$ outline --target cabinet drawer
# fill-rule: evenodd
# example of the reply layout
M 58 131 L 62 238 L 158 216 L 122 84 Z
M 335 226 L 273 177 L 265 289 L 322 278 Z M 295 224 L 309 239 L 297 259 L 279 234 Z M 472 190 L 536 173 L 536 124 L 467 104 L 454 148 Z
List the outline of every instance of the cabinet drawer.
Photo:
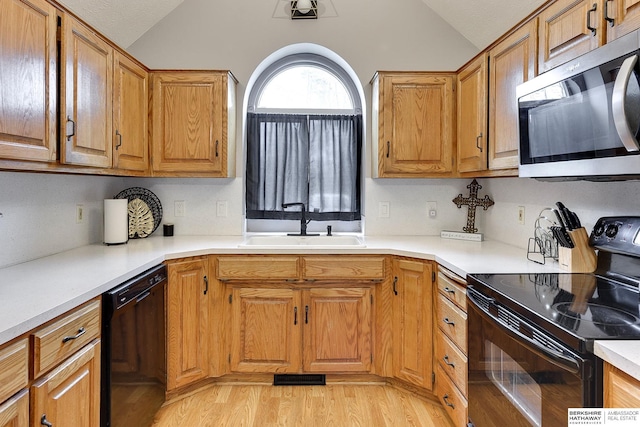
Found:
M 100 300 L 95 300 L 64 316 L 48 326 L 38 330 L 32 334 L 33 339 L 34 365 L 34 378 L 51 368 L 100 335 Z
M 466 354 L 467 352 L 467 315 L 450 301 L 440 294 L 437 300 L 437 310 L 436 321 L 438 326 L 452 341 L 456 345 Z
M 438 282 L 437 284 L 439 292 L 450 300 L 459 307 L 465 312 L 467 311 L 466 302 L 466 291 L 465 287 L 450 278 L 441 271 L 439 271 L 438 276 Z
M 465 354 L 442 333 L 437 333 L 436 350 L 436 357 L 443 371 L 447 373 L 451 379 L 465 397 L 467 393 L 467 358 Z
M 453 422 L 454 426 L 459 427 L 466 426 L 468 419 L 467 410 L 468 404 L 466 399 L 451 381 L 438 364 L 437 370 L 436 393 L 445 410 Z
M 240 256 L 238 257 L 221 257 L 217 258 L 217 277 L 221 280 L 232 280 L 236 279 L 243 280 L 259 279 L 263 280 L 284 279 L 296 280 L 298 277 L 298 256 L 279 256 L 247 257 Z
M 331 279 L 380 280 L 384 279 L 384 273 L 385 257 L 334 256 L 303 257 L 303 277 L 306 279 Z
M 4 401 L 21 389 L 27 386 L 28 380 L 28 362 L 29 358 L 28 351 L 28 340 L 25 338 L 15 343 L 0 350 L 0 402 Z

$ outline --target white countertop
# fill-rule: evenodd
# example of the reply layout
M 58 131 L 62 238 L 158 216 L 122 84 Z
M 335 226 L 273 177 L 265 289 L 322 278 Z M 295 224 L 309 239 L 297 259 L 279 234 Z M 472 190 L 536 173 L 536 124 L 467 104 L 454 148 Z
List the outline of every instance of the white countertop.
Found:
M 527 260 L 526 250 L 494 241 L 475 242 L 442 239 L 437 236 L 404 236 L 366 237 L 364 248 L 324 249 L 262 249 L 238 246 L 243 240 L 243 236 L 178 236 L 170 237 L 154 236 L 146 239 L 130 240 L 126 245 L 112 246 L 97 244 L 82 247 L 36 260 L 0 269 L 0 345 L 17 337 L 93 298 L 165 260 L 213 254 L 253 254 L 268 253 L 291 254 L 307 253 L 332 254 L 390 254 L 432 260 L 463 277 L 470 273 L 517 273 L 560 272 L 557 262 L 548 261 L 545 266 Z M 640 380 L 640 341 L 595 341 L 596 355 Z
M 640 341 L 636 340 L 622 341 L 596 341 L 594 344 L 594 352 L 597 356 L 640 381 Z
M 499 273 L 558 272 L 557 263 L 549 262 L 543 266 L 527 260 L 526 250 L 494 241 L 474 242 L 442 239 L 436 236 L 365 237 L 365 248 L 325 249 L 261 249 L 237 246 L 243 241 L 243 236 L 178 236 L 170 237 L 154 236 L 149 238 L 130 240 L 126 245 L 110 246 L 99 244 L 86 246 L 6 268 L 0 270 L 0 345 L 31 330 L 148 269 L 168 259 L 212 254 L 303 253 L 366 254 L 391 254 L 433 260 L 463 277 L 468 273 Z

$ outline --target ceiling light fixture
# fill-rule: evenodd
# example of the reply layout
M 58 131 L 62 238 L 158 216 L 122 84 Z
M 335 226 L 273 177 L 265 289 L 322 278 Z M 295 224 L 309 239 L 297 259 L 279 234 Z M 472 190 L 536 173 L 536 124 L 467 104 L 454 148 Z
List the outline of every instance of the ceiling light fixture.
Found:
M 291 19 L 318 19 L 318 13 L 317 0 L 291 0 Z

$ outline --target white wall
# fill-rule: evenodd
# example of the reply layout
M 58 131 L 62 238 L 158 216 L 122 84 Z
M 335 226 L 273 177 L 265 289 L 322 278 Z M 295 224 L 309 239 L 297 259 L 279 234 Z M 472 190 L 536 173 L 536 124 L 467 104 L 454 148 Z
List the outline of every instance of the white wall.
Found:
M 102 241 L 103 210 L 103 199 L 112 197 L 124 188 L 124 178 L 89 176 L 0 172 L 0 268 L 41 257 L 91 243 Z M 83 204 L 84 218 L 82 223 L 76 223 L 76 204 Z
M 276 8 L 287 3 L 280 0 L 253 2 L 250 9 L 241 1 L 187 0 L 129 49 L 147 65 L 156 68 L 206 68 L 231 69 L 240 81 L 238 92 L 239 105 L 243 98 L 245 85 L 254 68 L 273 51 L 291 43 L 310 42 L 326 46 L 348 61 L 360 78 L 366 95 L 370 97 L 369 80 L 375 70 L 454 70 L 475 54 L 475 48 L 440 19 L 419 0 L 332 0 L 339 16 L 311 22 L 298 22 L 272 17 Z M 223 179 L 128 178 L 0 172 L 0 268 L 102 240 L 102 201 L 131 186 L 144 186 L 157 194 L 163 205 L 165 222 L 174 222 L 176 234 L 237 235 L 242 234 L 243 182 L 242 147 L 239 143 L 237 178 Z M 480 195 L 489 194 L 496 204 L 485 212 L 478 210 L 477 225 L 488 239 L 501 240 L 524 248 L 533 232 L 533 223 L 540 210 L 560 200 L 578 213 L 589 231 L 599 216 L 623 214 L 640 215 L 640 186 L 636 181 L 621 183 L 550 183 L 518 178 L 480 179 Z M 469 179 L 395 179 L 375 180 L 370 178 L 370 144 L 368 140 L 365 162 L 367 170 L 364 195 L 365 230 L 368 235 L 437 235 L 442 229 L 461 230 L 466 222 L 466 208 L 458 209 L 451 201 L 458 193 L 468 194 Z M 175 219 L 173 205 L 177 199 L 186 201 L 186 215 Z M 85 220 L 81 225 L 74 222 L 77 203 L 85 205 Z M 438 214 L 434 220 L 427 217 L 426 201 L 437 202 Z M 390 203 L 390 217 L 378 218 L 379 202 Z M 521 226 L 517 221 L 517 206 L 525 206 L 526 224 Z M 227 202 L 227 217 L 216 216 L 218 201 Z

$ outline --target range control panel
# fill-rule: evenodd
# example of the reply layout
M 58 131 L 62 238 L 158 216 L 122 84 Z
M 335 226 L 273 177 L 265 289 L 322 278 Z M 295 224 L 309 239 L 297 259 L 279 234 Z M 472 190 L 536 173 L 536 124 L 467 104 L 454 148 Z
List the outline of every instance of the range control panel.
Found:
M 610 252 L 626 253 L 632 255 L 640 255 L 640 217 L 602 217 L 597 222 L 594 227 L 590 237 L 590 245 Z

